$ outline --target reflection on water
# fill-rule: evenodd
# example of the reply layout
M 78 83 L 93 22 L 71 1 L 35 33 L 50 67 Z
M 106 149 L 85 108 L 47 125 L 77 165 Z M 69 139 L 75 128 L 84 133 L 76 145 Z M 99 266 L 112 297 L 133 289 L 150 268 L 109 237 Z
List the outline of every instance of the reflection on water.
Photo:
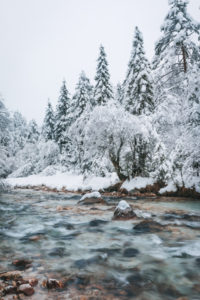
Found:
M 81 207 L 76 206 L 80 196 L 71 194 L 60 194 L 20 190 L 0 195 L 0 271 L 10 270 L 14 268 L 11 264 L 12 260 L 24 257 L 33 260 L 32 266 L 27 272 L 41 279 L 50 274 L 58 279 L 72 274 L 82 274 L 93 275 L 96 281 L 105 287 L 112 280 L 114 285 L 113 290 L 109 285 L 111 293 L 115 293 L 115 299 L 150 299 L 154 300 L 161 299 L 177 299 L 182 296 L 186 296 L 190 299 L 200 299 L 199 293 L 200 285 L 200 206 L 197 201 L 179 202 L 174 203 L 170 202 L 129 201 L 136 209 L 138 219 L 127 221 L 112 221 L 113 207 L 118 203 L 119 199 L 112 198 L 109 206 Z M 133 226 L 145 218 L 151 218 L 164 225 L 170 224 L 170 229 L 147 233 L 137 233 Z M 177 213 L 173 215 L 171 211 L 184 210 L 187 215 L 190 210 L 196 217 L 180 217 Z M 63 211 L 57 210 L 58 205 L 68 207 Z

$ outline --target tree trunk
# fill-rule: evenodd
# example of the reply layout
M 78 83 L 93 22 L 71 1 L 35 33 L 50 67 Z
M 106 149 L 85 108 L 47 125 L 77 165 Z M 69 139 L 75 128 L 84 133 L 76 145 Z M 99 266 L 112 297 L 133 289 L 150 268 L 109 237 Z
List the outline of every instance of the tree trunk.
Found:
M 188 72 L 187 71 L 187 66 L 186 55 L 186 51 L 184 46 L 183 43 L 181 49 L 182 51 L 183 61 L 184 73 Z

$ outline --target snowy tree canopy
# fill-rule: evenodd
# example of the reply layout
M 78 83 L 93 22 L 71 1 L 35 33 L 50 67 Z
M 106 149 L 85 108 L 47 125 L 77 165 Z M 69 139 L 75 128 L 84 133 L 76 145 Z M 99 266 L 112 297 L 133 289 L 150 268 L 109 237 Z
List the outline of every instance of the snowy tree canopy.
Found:
M 153 89 L 153 82 L 150 65 L 145 55 L 143 43 L 143 38 L 141 33 L 136 26 L 134 35 L 133 46 L 130 61 L 129 61 L 127 74 L 123 85 L 124 93 L 124 97 L 123 102 L 126 109 L 133 114 L 139 115 L 143 113 L 148 114 L 152 112 L 154 108 Z
M 64 80 L 63 83 L 61 87 L 60 94 L 57 107 L 56 106 L 55 123 L 55 139 L 56 141 L 59 145 L 61 151 L 66 144 L 67 142 L 67 138 L 66 133 L 67 135 L 67 129 L 69 128 L 70 124 L 70 120 L 69 116 L 70 112 L 70 102 L 69 93 L 66 87 L 66 83 Z
M 81 115 L 85 110 L 86 109 L 90 109 L 93 102 L 93 88 L 91 84 L 90 85 L 90 81 L 86 76 L 86 75 L 84 71 L 82 71 L 79 77 L 78 83 L 77 83 L 74 96 L 73 95 L 70 111 L 71 109 L 71 116 L 73 121 L 74 121 L 81 116 Z
M 51 104 L 49 100 L 48 102 L 45 115 L 43 126 L 42 133 L 46 141 L 55 139 L 54 138 L 54 134 L 55 118 L 53 109 Z
M 170 9 L 164 21 L 164 24 L 160 27 L 163 34 L 156 44 L 155 51 L 154 64 L 154 68 L 159 69 L 160 75 L 164 75 L 172 73 L 176 76 L 178 74 L 182 72 L 186 72 L 190 64 L 194 62 L 193 59 L 200 56 L 199 50 L 194 41 L 200 38 L 199 33 L 200 25 L 192 19 L 192 18 L 187 12 L 187 7 L 188 1 L 184 0 L 169 0 Z
M 94 90 L 94 94 L 95 102 L 97 105 L 102 105 L 106 104 L 109 100 L 113 98 L 113 93 L 111 85 L 109 81 L 110 81 L 110 77 L 108 69 L 108 65 L 106 57 L 106 54 L 103 46 L 101 44 L 100 49 L 100 51 L 99 56 L 97 62 L 97 66 L 96 75 L 95 79 L 96 83 Z

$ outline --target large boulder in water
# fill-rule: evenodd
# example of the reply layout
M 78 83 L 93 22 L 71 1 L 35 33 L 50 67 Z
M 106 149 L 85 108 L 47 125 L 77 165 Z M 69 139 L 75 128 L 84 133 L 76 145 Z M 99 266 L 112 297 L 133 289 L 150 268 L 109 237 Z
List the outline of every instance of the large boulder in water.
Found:
M 151 220 L 144 220 L 133 227 L 134 231 L 136 231 L 138 233 L 151 233 L 163 231 L 165 228 L 165 226 L 155 221 Z
M 85 205 L 102 204 L 107 204 L 105 200 L 104 200 L 99 192 L 90 192 L 92 193 L 88 193 L 83 196 L 78 203 L 78 204 Z
M 126 220 L 131 219 L 136 217 L 136 215 L 133 210 L 131 206 L 124 200 L 121 200 L 116 208 L 114 212 L 113 220 Z

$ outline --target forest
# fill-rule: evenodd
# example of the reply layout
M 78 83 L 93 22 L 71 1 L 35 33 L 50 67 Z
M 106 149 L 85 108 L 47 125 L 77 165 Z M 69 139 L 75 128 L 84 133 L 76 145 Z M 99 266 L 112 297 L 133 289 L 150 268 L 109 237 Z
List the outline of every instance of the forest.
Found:
M 35 174 L 50 176 L 59 171 L 63 173 L 70 172 L 77 174 L 83 174 L 85 179 L 91 175 L 105 177 L 114 172 L 121 181 L 137 177 L 152 178 L 163 186 L 179 188 L 183 187 L 200 192 L 200 43 L 200 25 L 187 13 L 187 0 L 178 1 L 171 0 L 168 12 L 161 27 L 161 36 L 155 45 L 154 59 L 149 63 L 145 53 L 143 36 L 138 27 L 135 28 L 130 56 L 124 81 L 113 88 L 111 82 L 107 57 L 104 47 L 100 45 L 96 68 L 95 85 L 91 84 L 84 71 L 81 72 L 75 91 L 72 95 L 68 92 L 67 81 L 62 82 L 56 108 L 48 101 L 43 124 L 40 128 L 34 120 L 28 123 L 20 112 L 10 113 L 6 107 L 6 99 L 0 98 L 0 178 L 15 177 L 24 177 Z

